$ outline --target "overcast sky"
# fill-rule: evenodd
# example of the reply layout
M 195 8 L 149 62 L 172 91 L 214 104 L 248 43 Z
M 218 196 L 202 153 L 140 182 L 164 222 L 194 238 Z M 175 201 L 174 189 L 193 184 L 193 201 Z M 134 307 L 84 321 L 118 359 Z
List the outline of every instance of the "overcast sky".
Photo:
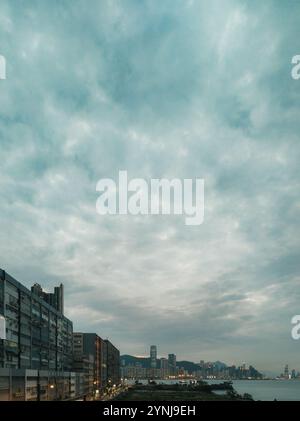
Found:
M 59 282 L 64 282 L 66 315 L 74 322 L 74 330 L 95 332 L 115 343 L 123 353 L 148 354 L 150 344 L 158 344 L 158 354 L 177 353 L 178 359 L 207 360 L 254 364 L 258 369 L 281 372 L 285 363 L 300 370 L 300 343 L 291 339 L 291 316 L 300 313 L 299 163 L 300 159 L 300 82 L 291 78 L 291 57 L 300 53 L 299 30 L 300 3 L 296 1 L 178 0 L 25 1 L 2 0 L 0 8 L 0 52 L 7 60 L 7 80 L 0 80 L 0 267 L 28 286 L 37 281 L 50 290 Z M 96 213 L 96 182 L 103 177 L 117 178 L 119 170 L 127 170 L 130 178 L 205 178 L 205 220 L 203 225 L 187 227 L 182 216 L 101 216 Z

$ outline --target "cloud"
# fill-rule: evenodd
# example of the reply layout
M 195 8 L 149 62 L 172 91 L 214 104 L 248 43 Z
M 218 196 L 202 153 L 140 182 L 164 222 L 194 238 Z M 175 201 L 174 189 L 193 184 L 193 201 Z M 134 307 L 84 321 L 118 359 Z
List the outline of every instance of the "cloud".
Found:
M 61 281 L 65 283 L 67 315 L 74 321 L 75 329 L 94 331 L 109 337 L 126 353 L 147 353 L 149 343 L 157 343 L 161 353 L 176 352 L 180 358 L 228 360 L 237 363 L 247 360 L 263 369 L 279 369 L 287 360 L 297 368 L 298 343 L 290 340 L 290 317 L 299 313 L 297 295 L 299 279 L 298 253 L 299 245 L 299 147 L 298 143 L 300 91 L 290 76 L 290 60 L 299 51 L 297 14 L 299 7 L 296 3 L 227 1 L 195 2 L 167 1 L 159 5 L 150 1 L 119 1 L 61 2 L 54 7 L 32 0 L 21 8 L 16 1 L 3 1 L 0 22 L 0 51 L 7 59 L 7 79 L 0 84 L 0 148 L 1 152 L 0 183 L 1 267 L 28 285 L 37 280 L 48 288 Z M 199 227 L 186 227 L 180 217 L 147 216 L 143 217 L 122 216 L 102 217 L 96 214 L 96 183 L 100 177 L 115 177 L 125 168 L 131 177 L 206 178 L 205 224 Z

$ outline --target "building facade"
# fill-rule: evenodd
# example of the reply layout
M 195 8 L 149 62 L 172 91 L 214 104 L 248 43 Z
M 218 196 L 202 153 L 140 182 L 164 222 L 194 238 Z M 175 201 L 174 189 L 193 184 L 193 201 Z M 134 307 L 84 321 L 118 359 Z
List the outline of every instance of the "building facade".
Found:
M 89 358 L 93 363 L 92 377 L 90 370 L 89 373 L 90 383 L 89 394 L 98 397 L 105 393 L 107 388 L 120 383 L 120 354 L 118 349 L 108 340 L 104 340 L 95 333 L 90 333 L 74 332 L 73 337 L 74 363 L 74 371 L 79 371 L 84 372 L 87 377 L 87 369 L 84 369 L 84 362 Z
M 161 357 L 160 362 L 161 378 L 167 378 L 169 375 L 169 368 L 168 359 L 166 358 L 162 358 Z
M 81 373 L 67 372 L 55 372 L 40 370 L 17 369 L 5 368 L 0 368 L 0 401 L 43 401 L 66 400 L 73 400 L 84 395 L 84 377 Z
M 73 333 L 73 371 L 79 373 L 83 373 L 83 396 L 95 396 L 96 392 L 95 376 L 94 375 L 95 370 L 94 366 L 95 366 L 94 356 L 90 354 L 85 354 L 83 347 L 83 334 L 77 333 Z
M 0 400 L 38 400 L 71 399 L 77 392 L 74 384 L 83 384 L 79 380 L 75 381 L 77 376 L 71 372 L 73 361 L 73 323 L 63 315 L 63 286 L 57 287 L 53 294 L 44 292 L 37 283 L 30 290 L 0 268 L 0 308 L 1 324 L 0 347 Z
M 73 327 L 72 322 L 65 317 L 62 312 L 63 306 L 54 307 L 45 300 L 43 294 L 41 287 L 34 286 L 31 291 L 13 278 L 4 271 L 0 269 L 0 313 L 5 321 L 5 339 L 0 339 L 0 368 L 64 371 L 70 371 L 72 367 L 72 355 Z
M 100 393 L 104 386 L 101 374 L 101 344 L 102 340 L 96 333 L 89 333 L 75 332 L 73 335 L 73 367 L 74 371 L 84 373 L 86 394 L 90 396 L 97 397 Z
M 100 398 L 109 385 L 120 383 L 119 351 L 108 340 L 104 340 L 94 333 L 73 333 L 73 323 L 64 316 L 64 292 L 62 284 L 54 289 L 53 293 L 45 292 L 39 284 L 34 284 L 30 290 L 0 268 L 0 400 L 62 400 L 80 398 Z
M 176 366 L 177 364 L 176 359 L 176 355 L 174 354 L 168 354 L 168 362 L 169 370 L 169 374 L 173 376 L 176 375 Z
M 156 369 L 157 367 L 157 346 L 155 345 L 151 345 L 150 350 L 150 364 L 151 368 Z
M 35 283 L 31 288 L 31 292 L 38 296 L 48 303 L 49 305 L 53 307 L 59 312 L 62 314 L 64 313 L 64 288 L 63 283 L 62 285 L 61 283 L 59 287 L 54 287 L 54 292 L 52 293 L 48 293 L 44 291 L 43 290 L 41 286 L 37 283 Z
M 118 385 L 120 382 L 120 353 L 118 349 L 108 340 L 105 340 L 106 348 L 106 363 L 107 381 L 107 385 L 111 387 L 111 386 Z

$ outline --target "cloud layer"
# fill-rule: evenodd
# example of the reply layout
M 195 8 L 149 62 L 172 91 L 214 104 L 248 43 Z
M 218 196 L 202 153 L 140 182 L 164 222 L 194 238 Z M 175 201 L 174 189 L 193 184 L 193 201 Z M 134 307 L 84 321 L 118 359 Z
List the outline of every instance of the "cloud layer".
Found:
M 290 317 L 299 313 L 300 283 L 299 186 L 300 83 L 291 78 L 291 58 L 300 51 L 298 18 L 300 6 L 297 2 L 227 0 L 223 2 L 165 0 L 163 4 L 145 0 L 61 1 L 54 5 L 32 0 L 24 2 L 2 0 L 0 16 L 0 52 L 7 60 L 7 79 L 0 82 L 0 194 L 0 266 L 29 286 L 37 280 L 48 288 L 61 281 L 66 285 L 66 314 L 74 321 L 75 330 L 95 331 L 117 344 L 123 353 L 144 354 L 151 343 L 157 343 L 160 353 L 175 352 L 180 359 L 222 359 L 230 363 L 246 361 L 264 369 L 279 370 L 286 362 L 298 369 L 299 344 L 291 339 Z M 116 177 L 124 168 L 132 178 L 204 178 L 206 183 L 205 223 L 199 227 L 186 227 L 181 217 L 151 216 L 142 217 L 122 216 L 100 217 L 95 210 L 97 180 L 102 177 Z

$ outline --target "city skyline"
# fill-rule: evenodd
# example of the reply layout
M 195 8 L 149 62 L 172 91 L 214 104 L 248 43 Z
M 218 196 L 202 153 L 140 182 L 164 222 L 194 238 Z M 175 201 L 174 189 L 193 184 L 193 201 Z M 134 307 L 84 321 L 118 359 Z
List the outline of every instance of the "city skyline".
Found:
M 300 342 L 291 338 L 291 318 L 300 313 L 299 156 L 299 132 L 300 82 L 292 77 L 292 58 L 299 53 L 299 3 L 295 2 L 225 0 L 220 8 L 220 1 L 167 0 L 160 2 L 130 0 L 75 2 L 62 0 L 55 5 L 29 0 L 20 7 L 17 1 L 2 0 L 0 16 L 0 56 L 5 58 L 5 79 L 0 79 L 0 147 L 2 159 L 0 169 L 0 266 L 28 287 L 37 282 L 48 290 L 62 283 L 65 287 L 65 314 L 71 320 L 76 320 L 76 331 L 96 331 L 103 337 L 112 337 L 122 353 L 141 354 L 148 343 L 160 343 L 160 353 L 167 354 L 169 350 L 189 361 L 221 359 L 229 363 L 249 361 L 259 370 L 277 372 L 285 363 L 299 369 Z M 130 179 L 205 179 L 205 216 L 202 226 L 186 226 L 181 215 L 99 215 L 96 210 L 97 181 L 104 178 L 116 179 L 120 171 L 127 171 Z
M 245 365 L 250 366 L 253 364 L 250 362 L 246 363 L 243 359 L 240 363 L 234 362 L 228 363 L 228 361 L 224 361 L 221 357 L 213 361 L 209 359 L 206 360 L 199 356 L 198 360 L 189 361 L 195 364 L 203 363 L 206 364 L 213 364 L 217 362 L 224 364 L 229 367 L 232 366 L 241 367 Z M 294 367 L 289 370 L 289 364 L 283 363 L 284 369 L 281 374 L 278 370 L 271 371 L 267 369 L 261 369 L 262 374 L 266 375 L 267 378 L 268 375 L 281 376 L 284 372 L 286 377 L 286 371 L 293 379 L 292 372 L 300 374 L 300 368 Z M 158 353 L 159 346 L 155 345 L 156 349 L 156 356 L 157 360 L 165 359 L 171 355 L 175 357 L 175 362 L 178 355 L 168 353 L 166 354 Z M 143 359 L 151 359 L 151 350 L 152 344 L 150 347 L 150 354 L 142 354 L 138 355 L 134 354 L 132 356 L 136 358 Z M 179 356 L 178 362 L 187 361 Z M 120 358 L 130 354 L 122 353 Z

